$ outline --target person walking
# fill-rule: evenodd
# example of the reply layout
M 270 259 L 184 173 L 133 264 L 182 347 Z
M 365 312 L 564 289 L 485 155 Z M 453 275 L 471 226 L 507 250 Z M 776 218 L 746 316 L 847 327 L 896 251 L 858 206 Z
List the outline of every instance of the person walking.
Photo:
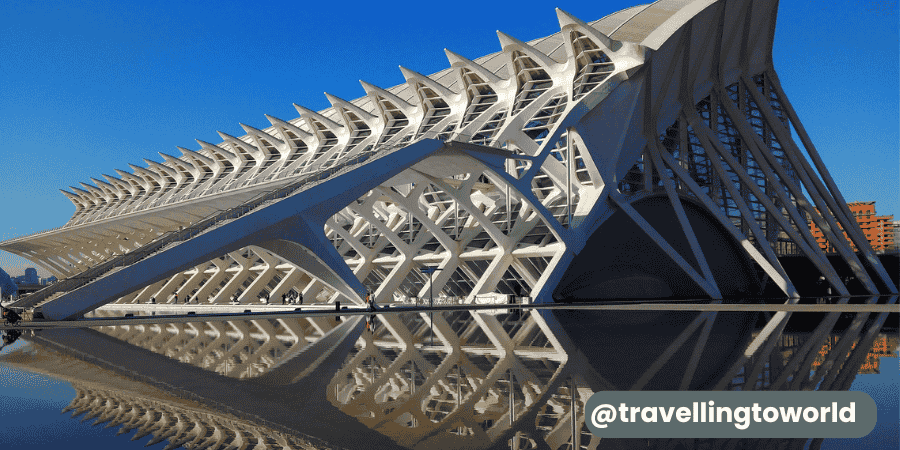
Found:
M 374 311 L 375 309 L 375 302 L 373 297 L 371 291 L 367 291 L 367 294 L 365 298 L 366 303 L 368 311 Z

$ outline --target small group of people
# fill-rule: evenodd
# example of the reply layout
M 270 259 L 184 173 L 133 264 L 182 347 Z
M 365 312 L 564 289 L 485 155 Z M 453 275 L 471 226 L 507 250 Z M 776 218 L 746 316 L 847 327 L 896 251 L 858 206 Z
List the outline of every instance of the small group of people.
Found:
M 298 293 L 293 290 L 282 294 L 282 304 L 298 304 L 303 305 L 303 293 Z
M 191 299 L 190 295 L 186 295 L 184 299 L 184 304 L 189 304 L 191 303 Z M 178 299 L 178 294 L 175 294 L 174 299 L 174 304 L 178 304 L 179 298 Z M 196 303 L 200 304 L 198 299 Z
M 19 314 L 12 310 L 2 307 L 2 317 L 7 325 L 14 325 L 21 320 L 21 316 Z
M 172 297 L 172 301 L 171 304 L 178 304 L 179 301 L 178 294 L 174 294 Z M 150 304 L 156 304 L 157 302 L 156 298 L 155 297 L 151 297 L 148 302 Z M 184 303 L 186 304 L 190 303 L 190 296 L 186 297 Z

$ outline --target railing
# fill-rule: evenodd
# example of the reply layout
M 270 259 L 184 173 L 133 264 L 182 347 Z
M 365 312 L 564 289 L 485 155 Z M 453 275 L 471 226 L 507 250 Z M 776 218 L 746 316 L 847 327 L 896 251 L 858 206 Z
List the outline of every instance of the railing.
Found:
M 108 274 L 117 268 L 131 265 L 167 248 L 172 244 L 182 242 L 214 229 L 222 222 L 239 218 L 258 208 L 263 207 L 295 194 L 301 190 L 319 184 L 339 173 L 343 173 L 368 161 L 382 157 L 398 149 L 413 144 L 416 140 L 405 144 L 390 146 L 359 153 L 333 166 L 278 189 L 262 193 L 242 204 L 210 215 L 187 228 L 163 234 L 140 248 L 114 258 L 24 297 L 9 306 L 15 308 L 25 308 L 32 307 L 56 293 L 74 290 Z
M 442 296 L 442 297 L 433 297 L 433 303 L 429 297 L 413 297 L 405 299 L 402 303 L 418 306 L 427 306 L 432 304 L 436 306 L 440 306 L 459 305 L 466 304 L 466 297 L 462 296 Z
M 467 296 L 442 296 L 433 298 L 433 304 L 429 297 L 408 297 L 396 303 L 400 304 L 420 306 L 444 306 L 474 304 L 475 305 L 489 305 L 494 304 L 498 305 L 513 304 L 532 304 L 532 298 L 523 296 L 512 296 L 505 294 L 493 293 L 475 295 L 471 297 Z

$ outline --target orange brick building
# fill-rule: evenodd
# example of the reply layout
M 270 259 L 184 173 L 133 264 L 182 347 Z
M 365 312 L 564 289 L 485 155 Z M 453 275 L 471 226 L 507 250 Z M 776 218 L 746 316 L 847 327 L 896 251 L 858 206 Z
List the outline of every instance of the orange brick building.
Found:
M 852 202 L 847 204 L 849 208 L 874 251 L 895 250 L 893 216 L 876 216 L 874 200 L 867 202 Z M 810 220 L 809 226 L 812 234 L 821 248 L 827 252 L 831 253 L 836 251 L 832 244 L 827 241 L 821 229 Z M 845 230 L 844 235 L 854 252 L 858 250 L 850 240 Z
M 888 358 L 896 356 L 895 352 L 898 347 L 898 340 L 896 336 L 882 334 L 877 337 L 873 344 L 872 348 L 867 355 L 865 362 L 861 366 L 858 373 L 863 374 L 875 374 L 880 373 L 880 359 L 884 357 Z
M 875 374 L 880 373 L 880 359 L 895 357 L 900 343 L 895 335 L 879 334 L 876 338 L 867 352 L 866 357 L 857 371 L 858 374 Z M 840 340 L 842 336 L 831 334 L 823 344 L 811 366 L 812 371 L 817 371 L 827 359 L 829 354 Z M 800 337 L 796 335 L 784 335 L 782 343 L 789 345 L 787 351 L 782 351 L 783 365 L 788 365 L 796 350 L 800 348 L 805 341 L 806 336 Z M 855 349 L 859 342 L 852 342 L 850 351 Z

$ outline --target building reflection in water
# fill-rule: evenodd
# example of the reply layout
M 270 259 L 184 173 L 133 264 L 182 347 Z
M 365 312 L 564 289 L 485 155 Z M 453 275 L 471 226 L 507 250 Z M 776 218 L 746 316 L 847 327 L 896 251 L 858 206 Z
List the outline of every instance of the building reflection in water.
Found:
M 286 449 L 317 448 L 314 444 L 291 434 L 277 431 L 260 424 L 206 408 L 202 405 L 190 406 L 160 399 L 138 396 L 131 392 L 99 388 L 88 385 L 73 383 L 77 395 L 62 413 L 72 411 L 72 417 L 82 416 L 81 421 L 94 420 L 94 426 L 103 424 L 107 427 L 120 427 L 118 435 L 133 432 L 132 441 L 149 436 L 147 447 L 168 440 L 165 450 L 170 450 L 181 447 L 192 449 Z
M 96 362 L 48 345 L 44 342 L 1 357 L 4 364 L 66 380 L 71 383 L 77 395 L 62 411 L 83 422 L 93 421 L 92 426 L 119 427 L 117 435 L 134 432 L 130 440 L 148 439 L 147 447 L 166 441 L 165 449 L 169 450 L 181 447 L 192 449 L 298 449 L 323 448 L 321 443 L 298 436 L 289 431 L 276 429 L 256 421 L 242 419 L 221 409 L 216 409 L 183 395 L 176 395 L 153 383 L 142 382 Z
M 68 408 L 76 416 L 135 432 L 135 438 L 150 436 L 150 444 L 168 440 L 168 448 L 415 448 L 422 449 L 517 448 L 768 448 L 773 441 L 754 439 L 732 440 L 600 439 L 590 434 L 584 422 L 584 404 L 596 390 L 848 390 L 858 371 L 871 371 L 873 343 L 880 339 L 875 352 L 887 353 L 891 344 L 879 335 L 888 313 L 794 313 L 790 313 L 602 311 L 583 310 L 449 311 L 438 313 L 389 312 L 375 316 L 313 317 L 99 327 L 92 330 L 46 330 L 28 338 L 39 349 L 28 357 L 11 353 L 3 361 L 70 380 L 79 393 Z M 785 448 L 818 448 L 821 439 L 779 441 Z

